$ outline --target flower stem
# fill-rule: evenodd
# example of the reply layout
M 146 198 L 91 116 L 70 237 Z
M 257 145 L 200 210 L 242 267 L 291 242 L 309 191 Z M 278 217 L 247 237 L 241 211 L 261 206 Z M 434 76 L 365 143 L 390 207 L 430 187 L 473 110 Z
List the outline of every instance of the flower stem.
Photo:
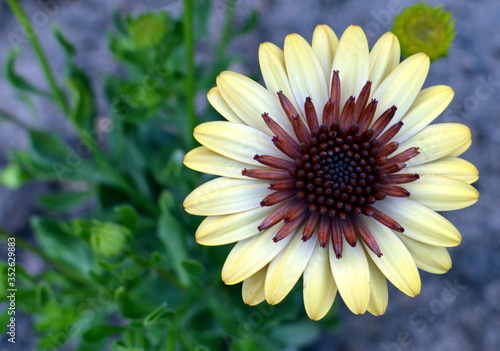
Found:
M 186 52 L 186 76 L 185 81 L 186 97 L 187 119 L 187 123 L 185 123 L 185 141 L 187 149 L 192 149 L 194 145 L 194 139 L 192 135 L 192 132 L 196 125 L 195 104 L 195 71 L 194 48 L 195 43 L 194 36 L 194 11 L 193 0 L 184 0 L 184 12 L 183 19 L 184 41 Z
M 53 94 L 54 99 L 64 113 L 65 115 L 69 110 L 69 106 L 62 91 L 58 85 L 50 67 L 48 61 L 37 37 L 34 28 L 23 10 L 17 0 L 7 0 L 7 2 L 18 21 L 23 28 L 25 33 L 29 40 L 34 50 L 45 76 Z

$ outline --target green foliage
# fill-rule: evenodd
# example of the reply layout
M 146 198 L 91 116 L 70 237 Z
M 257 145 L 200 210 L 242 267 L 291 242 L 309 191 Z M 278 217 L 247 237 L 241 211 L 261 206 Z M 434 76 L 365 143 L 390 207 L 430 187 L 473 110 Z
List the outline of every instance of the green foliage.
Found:
M 205 59 L 196 63 L 193 73 L 186 63 L 189 43 L 182 19 L 175 18 L 166 12 L 148 13 L 135 17 L 114 15 L 116 30 L 108 36 L 111 53 L 124 67 L 124 76 L 108 75 L 102 91 L 94 91 L 90 77 L 74 63 L 77 49 L 58 27 L 53 32 L 66 58 L 65 70 L 56 79 L 48 66 L 40 65 L 48 80 L 51 91 L 42 91 L 14 69 L 19 49 L 10 52 L 6 64 L 6 75 L 13 87 L 26 96 L 41 96 L 54 102 L 75 130 L 72 136 L 57 135 L 51 130 L 27 128 L 29 148 L 10 153 L 8 164 L 0 174 L 0 184 L 16 189 L 31 181 L 48 181 L 56 190 L 38 197 L 41 215 L 30 220 L 35 246 L 16 236 L 17 245 L 38 255 L 46 264 L 42 272 L 28 273 L 18 263 L 16 280 L 18 308 L 32 315 L 40 350 L 68 349 L 77 350 L 149 351 L 162 350 L 281 350 L 288 346 L 297 349 L 311 343 L 323 325 L 307 320 L 299 296 L 291 294 L 280 306 L 260 305 L 252 308 L 242 304 L 240 287 L 225 286 L 220 279 L 220 270 L 230 248 L 226 247 L 205 248 L 195 243 L 194 235 L 200 219 L 189 216 L 182 209 L 182 201 L 191 190 L 202 182 L 203 175 L 184 168 L 181 160 L 194 143 L 186 119 L 190 97 L 203 94 L 214 85 L 216 75 L 236 59 L 225 52 L 231 41 L 252 29 L 258 20 L 256 12 L 252 13 L 246 22 L 235 28 L 233 21 L 234 0 L 227 2 L 223 34 L 218 40 L 206 35 L 213 4 L 208 0 L 197 0 L 194 15 L 194 45 L 208 47 Z M 195 124 L 220 118 L 211 107 L 196 110 Z M 96 95 L 105 94 L 109 108 L 108 115 L 97 114 Z M 43 62 L 44 54 L 31 38 L 34 49 Z M 194 73 L 196 78 L 190 92 L 187 82 Z M 0 270 L 5 277 L 6 263 L 0 263 Z M 7 289 L 1 281 L 0 293 Z M 0 322 L 7 318 L 3 312 Z

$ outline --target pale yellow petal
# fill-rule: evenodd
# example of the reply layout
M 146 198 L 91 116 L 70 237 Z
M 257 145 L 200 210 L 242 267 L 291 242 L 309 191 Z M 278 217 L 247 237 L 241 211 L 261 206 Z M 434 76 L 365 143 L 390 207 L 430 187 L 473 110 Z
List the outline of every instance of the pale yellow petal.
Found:
M 242 296 L 244 303 L 253 306 L 258 304 L 265 300 L 264 285 L 268 266 L 266 266 L 248 278 L 243 281 L 242 288 Z
M 216 121 L 212 122 L 208 122 L 198 125 L 194 130 L 194 136 L 196 140 L 209 149 L 219 154 L 240 162 L 252 165 L 263 166 L 258 161 L 254 160 L 255 154 L 276 156 L 280 158 L 287 159 L 288 157 L 279 151 L 274 145 L 270 136 L 260 131 L 245 125 L 221 121 Z
M 392 120 L 392 123 L 399 121 L 405 114 L 413 103 L 425 80 L 430 66 L 429 58 L 424 54 L 415 54 L 402 62 L 384 79 L 380 85 L 374 92 L 372 97 L 378 100 L 374 121 L 385 111 L 394 105 L 398 108 Z
M 475 182 L 479 177 L 479 170 L 471 163 L 461 158 L 446 156 L 434 161 L 416 166 L 404 168 L 400 173 L 412 173 L 447 176 L 470 184 Z
M 362 88 L 368 80 L 369 74 L 369 52 L 367 39 L 364 33 L 360 26 L 351 25 L 345 31 L 341 37 L 335 55 L 331 71 L 338 70 L 341 84 L 341 105 L 343 106 L 347 99 L 351 96 L 357 96 Z M 329 82 L 330 82 L 334 73 L 331 73 Z
M 280 105 L 277 95 L 272 93 L 261 85 L 249 78 L 236 72 L 224 71 L 217 78 L 216 82 L 222 96 L 228 105 L 237 115 L 242 120 L 248 125 L 257 129 L 261 130 L 270 135 L 273 134 L 262 119 L 262 114 L 266 113 L 283 127 L 288 133 L 293 133 L 293 129 L 289 124 L 287 119 Z
M 454 151 L 462 147 L 470 141 L 471 137 L 470 129 L 466 125 L 455 123 L 442 123 L 427 126 L 421 131 L 399 145 L 397 152 L 405 150 L 411 147 L 418 147 L 420 154 L 405 163 L 409 166 L 415 166 L 436 160 L 442 157 L 451 155 Z
M 242 175 L 242 170 L 246 168 L 257 169 L 268 168 L 264 166 L 258 166 L 233 160 L 214 152 L 204 146 L 200 146 L 192 150 L 186 154 L 183 161 L 184 165 L 196 171 L 206 173 L 232 178 L 249 179 L 248 177 Z
M 262 74 L 266 87 L 273 94 L 277 94 L 280 90 L 291 102 L 300 114 L 305 103 L 300 101 L 296 102 L 289 82 L 286 70 L 283 50 L 274 44 L 267 42 L 261 44 L 259 48 L 259 62 Z
M 458 148 L 450 153 L 449 156 L 452 156 L 457 157 L 461 155 L 468 150 L 472 143 L 472 139 L 469 139 L 468 141 Z
M 315 247 L 319 243 L 315 240 L 309 240 L 304 243 L 301 239 L 301 233 L 303 229 L 299 227 L 296 233 L 288 236 L 293 236 L 289 244 L 270 262 L 265 283 L 265 294 L 267 302 L 272 305 L 277 304 L 282 301 L 295 285 L 299 279 L 308 263 Z
M 303 295 L 305 310 L 310 319 L 315 320 L 319 320 L 323 318 L 332 307 L 337 291 L 330 265 L 328 249 L 324 248 L 317 244 L 307 266 L 304 271 L 303 282 Z
M 320 63 L 311 47 L 304 38 L 297 34 L 291 34 L 286 37 L 284 45 L 284 55 L 288 77 L 295 99 L 302 109 L 302 111 L 307 97 L 311 97 L 317 111 L 321 111 L 327 100 L 328 94 L 326 78 Z
M 312 48 L 321 64 L 325 77 L 330 77 L 332 70 L 332 65 L 336 50 L 339 42 L 338 38 L 332 29 L 327 25 L 318 25 L 315 29 L 313 34 L 312 41 Z
M 450 87 L 442 85 L 429 87 L 423 90 L 418 94 L 412 106 L 411 107 L 402 119 L 404 125 L 394 138 L 394 139 L 401 143 L 420 131 L 432 122 L 437 117 L 440 115 L 453 99 L 454 93 Z
M 372 92 L 375 91 L 380 84 L 398 65 L 400 61 L 400 46 L 398 38 L 392 32 L 387 32 L 376 42 L 369 54 L 369 79 L 372 83 Z
M 479 195 L 478 191 L 473 187 L 465 182 L 444 176 L 430 175 L 420 175 L 420 179 L 414 182 L 400 185 L 410 192 L 410 199 L 428 207 L 433 210 L 438 211 L 448 211 L 455 210 L 467 207 L 477 202 Z
M 416 202 L 406 198 L 387 197 L 382 201 L 375 202 L 374 207 L 379 209 L 402 225 L 404 229 L 403 234 L 413 239 L 429 244 L 439 246 L 450 247 L 459 245 L 461 241 L 461 236 L 458 230 L 446 219 L 432 210 Z
M 388 293 L 387 280 L 383 273 L 380 270 L 374 263 L 372 259 L 369 259 L 368 261 L 370 272 L 370 301 L 368 307 L 368 311 L 372 314 L 376 316 L 383 315 L 387 309 L 388 301 Z
M 218 87 L 213 87 L 207 94 L 207 98 L 210 103 L 219 114 L 221 114 L 224 118 L 230 122 L 236 123 L 245 124 L 228 105 L 223 98 Z
M 263 198 L 272 193 L 272 190 L 267 189 L 268 183 L 263 181 L 235 179 L 220 177 L 203 184 L 191 192 L 184 201 L 184 205 L 186 212 L 195 215 L 209 216 L 235 213 L 244 211 L 258 207 Z
M 207 217 L 199 226 L 196 232 L 196 241 L 200 244 L 210 246 L 223 245 L 245 239 L 259 233 L 257 228 L 267 216 L 273 212 L 279 206 L 283 204 L 278 204 L 270 207 L 257 207 L 253 209 L 237 213 L 225 215 Z
M 420 276 L 414 260 L 406 247 L 392 230 L 373 219 L 364 217 L 363 220 L 375 240 L 379 246 L 382 253 L 380 258 L 367 247 L 365 247 L 371 259 L 375 264 L 391 283 L 404 293 L 412 297 L 420 294 L 421 284 Z
M 399 238 L 405 245 L 413 257 L 418 268 L 434 274 L 443 274 L 450 270 L 452 266 L 452 260 L 446 248 L 427 244 L 414 240 L 402 234 L 397 233 Z
M 341 258 L 337 259 L 333 249 L 333 245 L 328 245 L 329 249 L 330 264 L 336 285 L 341 296 L 348 308 L 355 314 L 362 314 L 366 312 L 370 298 L 369 269 L 366 254 L 360 244 L 352 248 L 343 237 L 343 249 Z
M 222 270 L 222 280 L 229 285 L 234 285 L 248 278 L 257 272 L 265 266 L 286 247 L 286 246 L 293 236 L 289 235 L 276 243 L 271 240 L 282 226 L 274 226 L 264 231 L 260 234 L 238 242 L 231 251 L 226 260 Z

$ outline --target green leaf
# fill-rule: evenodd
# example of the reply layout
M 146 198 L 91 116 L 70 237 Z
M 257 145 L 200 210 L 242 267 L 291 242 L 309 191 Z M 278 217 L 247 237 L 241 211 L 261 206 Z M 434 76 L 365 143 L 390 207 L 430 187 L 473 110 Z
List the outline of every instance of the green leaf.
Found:
M 5 72 L 7 80 L 15 87 L 23 91 L 37 94 L 48 98 L 52 98 L 51 94 L 41 89 L 36 87 L 31 83 L 21 76 L 17 74 L 14 67 L 15 61 L 20 52 L 20 48 L 16 48 L 9 52 L 6 61 Z
M 58 223 L 49 219 L 38 217 L 34 217 L 30 222 L 38 242 L 46 255 L 50 257 L 54 260 L 62 263 L 74 269 L 87 277 L 92 265 L 90 254 L 85 245 L 83 245 L 81 240 L 62 231 Z
M 183 234 L 184 230 L 175 218 L 168 210 L 169 206 L 168 204 L 170 195 L 165 191 L 160 197 L 160 207 L 162 212 L 158 221 L 158 236 L 162 243 L 177 274 L 179 279 L 183 284 L 188 285 L 189 283 L 189 279 L 186 271 L 182 264 L 182 261 L 188 258 Z
M 142 306 L 144 306 L 140 302 L 132 301 L 127 290 L 123 286 L 118 288 L 115 292 L 115 299 L 118 305 L 119 309 L 121 313 L 124 317 L 133 319 L 138 318 L 143 318 L 147 313 Z
M 120 215 L 120 218 L 123 225 L 132 231 L 134 231 L 137 229 L 138 225 L 139 218 L 138 214 L 132 206 L 128 205 L 122 205 L 124 206 L 119 206 L 114 208 L 114 211 Z
M 127 328 L 122 326 L 116 326 L 105 324 L 100 325 L 96 325 L 91 327 L 88 331 L 83 334 L 83 339 L 89 342 L 94 343 L 110 337 L 114 335 L 122 333 Z
M 66 163 L 66 159 L 70 156 L 76 154 L 69 146 L 65 144 L 61 138 L 48 132 L 33 130 L 29 132 L 29 137 L 32 153 L 35 160 L 47 163 L 56 162 Z M 76 157 L 80 157 L 77 154 Z
M 68 191 L 66 192 L 52 193 L 40 196 L 37 200 L 40 205 L 50 210 L 63 212 L 68 211 L 72 208 L 80 204 L 85 200 L 89 198 L 92 193 L 91 191 Z
M 88 78 L 81 72 L 74 67 L 72 67 L 73 73 L 71 77 L 66 80 L 66 84 L 71 94 L 71 108 L 68 117 L 78 126 L 82 129 L 90 130 L 93 129 L 92 122 L 95 116 L 95 105 L 93 93 L 89 84 Z M 89 138 L 94 138 L 86 141 L 92 144 L 98 144 L 103 136 L 99 137 L 98 131 L 92 131 L 98 135 L 97 141 L 93 135 L 89 135 Z M 74 73 L 78 71 L 78 75 Z M 94 147 L 98 147 L 98 145 L 94 145 Z
M 182 267 L 186 270 L 185 271 L 196 277 L 199 277 L 204 271 L 204 267 L 199 261 L 191 259 L 185 259 L 181 261 L 181 263 Z
M 39 283 L 38 283 L 36 287 L 35 288 L 35 302 L 36 308 L 41 309 L 47 303 L 51 301 L 55 300 L 55 294 L 53 290 L 47 282 L 43 281 Z
M 3 336 L 6 333 L 8 326 L 7 326 L 10 322 L 10 317 L 12 317 L 8 314 L 10 309 L 6 308 L 0 313 L 0 332 Z M 6 337 L 9 338 L 10 336 Z
M 59 26 L 55 26 L 53 31 L 55 36 L 57 40 L 68 56 L 74 56 L 76 52 L 76 50 L 74 46 L 65 38 Z
M 172 318 L 175 314 L 173 310 L 166 307 L 166 303 L 163 303 L 163 304 L 144 318 L 143 325 L 146 326 L 153 324 L 162 319 L 168 318 L 168 317 Z

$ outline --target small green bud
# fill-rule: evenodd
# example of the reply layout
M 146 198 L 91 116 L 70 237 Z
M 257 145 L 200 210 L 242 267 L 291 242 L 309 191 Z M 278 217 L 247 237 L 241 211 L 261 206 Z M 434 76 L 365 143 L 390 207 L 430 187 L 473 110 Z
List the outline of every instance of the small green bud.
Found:
M 15 163 L 11 163 L 2 170 L 0 174 L 0 184 L 8 188 L 12 189 L 16 189 L 22 186 L 26 181 L 30 180 L 30 176 L 19 164 Z
M 162 13 L 155 14 L 153 13 L 149 13 L 140 16 L 135 19 L 129 19 L 128 26 L 130 35 L 135 45 L 139 47 L 152 47 L 160 44 L 167 32 L 167 17 Z
M 450 46 L 456 34 L 454 30 L 455 20 L 452 19 L 452 13 L 444 10 L 443 6 L 432 6 L 423 2 L 420 2 L 406 9 L 394 19 L 393 33 L 399 38 L 402 54 L 406 57 L 422 52 L 428 55 L 431 61 L 446 56 Z
M 97 255 L 105 257 L 112 257 L 121 253 L 125 248 L 127 240 L 131 235 L 129 230 L 125 226 L 110 222 L 101 222 L 94 220 L 90 232 L 90 242 L 92 249 Z

